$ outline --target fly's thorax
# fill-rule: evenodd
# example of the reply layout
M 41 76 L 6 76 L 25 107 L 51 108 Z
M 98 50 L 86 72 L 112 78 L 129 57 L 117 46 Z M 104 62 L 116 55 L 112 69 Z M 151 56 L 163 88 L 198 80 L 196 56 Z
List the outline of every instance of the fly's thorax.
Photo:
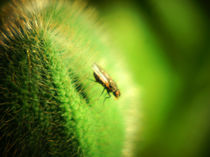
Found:
M 114 92 L 118 90 L 118 88 L 115 82 L 111 79 L 109 81 L 109 85 L 110 91 Z

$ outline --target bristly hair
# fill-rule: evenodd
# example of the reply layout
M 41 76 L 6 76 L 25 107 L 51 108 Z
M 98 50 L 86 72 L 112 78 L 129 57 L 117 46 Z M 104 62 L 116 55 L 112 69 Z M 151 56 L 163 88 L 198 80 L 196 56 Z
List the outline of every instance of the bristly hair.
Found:
M 133 143 L 136 129 L 137 103 L 138 89 L 131 79 L 129 71 L 117 51 L 111 46 L 110 41 L 103 29 L 93 9 L 88 7 L 83 1 L 47 0 L 13 0 L 13 2 L 9 3 L 2 7 L 0 14 L 0 127 L 0 156 L 77 156 L 96 157 L 100 156 L 109 157 L 132 156 Z M 103 66 L 113 77 L 118 83 L 123 95 L 118 101 L 111 99 L 103 106 L 104 97 L 100 97 L 102 87 L 89 80 L 93 78 L 93 72 L 91 66 L 96 62 Z

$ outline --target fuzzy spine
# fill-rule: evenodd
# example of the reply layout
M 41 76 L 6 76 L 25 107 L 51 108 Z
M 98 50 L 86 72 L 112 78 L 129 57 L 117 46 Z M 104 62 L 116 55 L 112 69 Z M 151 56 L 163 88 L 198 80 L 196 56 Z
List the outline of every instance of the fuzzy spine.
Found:
M 112 157 L 123 156 L 131 156 L 132 152 L 131 147 L 133 131 L 130 131 L 134 121 L 128 111 L 135 111 L 135 103 L 137 91 L 134 91 L 132 81 L 130 81 L 128 71 L 124 68 L 119 59 L 107 43 L 105 35 L 101 32 L 98 24 L 95 24 L 94 13 L 91 9 L 87 9 L 83 2 L 27 0 L 19 0 L 7 5 L 2 9 L 0 37 L 0 108 L 1 115 L 0 120 L 1 125 L 0 132 L 1 156 L 7 156 L 11 155 L 20 156 L 104 156 Z M 110 100 L 103 106 L 103 97 L 99 98 L 102 88 L 89 80 L 92 76 L 91 65 L 96 61 L 104 65 L 114 76 L 119 82 L 124 95 L 120 101 Z M 116 64 L 116 59 L 119 64 Z

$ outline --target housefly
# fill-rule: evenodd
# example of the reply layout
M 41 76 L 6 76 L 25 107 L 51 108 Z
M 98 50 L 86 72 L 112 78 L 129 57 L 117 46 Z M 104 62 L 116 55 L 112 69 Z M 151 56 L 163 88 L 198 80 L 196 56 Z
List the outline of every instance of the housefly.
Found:
M 107 74 L 99 65 L 95 64 L 94 63 L 92 67 L 93 71 L 93 74 L 95 78 L 95 81 L 101 84 L 104 88 L 104 91 L 106 88 L 106 90 L 109 95 L 108 99 L 111 96 L 110 93 L 114 93 L 112 94 L 117 98 L 121 97 L 120 96 L 120 91 L 118 87 L 117 86 L 117 85 L 110 76 L 110 75 Z

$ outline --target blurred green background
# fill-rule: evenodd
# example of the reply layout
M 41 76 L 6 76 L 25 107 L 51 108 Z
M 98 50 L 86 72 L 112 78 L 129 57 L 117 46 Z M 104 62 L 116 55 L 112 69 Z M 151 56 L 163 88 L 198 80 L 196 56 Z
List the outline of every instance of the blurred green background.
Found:
M 135 150 L 136 157 L 210 157 L 210 74 L 210 18 L 210 6 L 207 1 L 203 0 L 114 0 L 87 0 L 91 5 L 96 8 L 105 25 L 112 37 L 114 44 L 124 53 L 127 62 L 134 75 L 134 79 L 139 86 L 141 91 L 139 110 L 141 114 L 139 121 L 139 127 Z M 1 0 L 0 5 L 4 2 Z
M 141 93 L 139 109 L 141 113 L 138 138 L 136 137 L 137 145 L 136 143 L 135 153 L 137 157 L 210 157 L 210 65 L 210 32 L 209 21 L 210 6 L 207 1 L 201 0 L 138 0 L 103 0 L 99 1 L 89 0 L 92 5 L 96 7 L 111 33 L 113 41 L 121 50 L 127 58 L 128 64 L 134 75 L 136 82 L 140 87 Z

